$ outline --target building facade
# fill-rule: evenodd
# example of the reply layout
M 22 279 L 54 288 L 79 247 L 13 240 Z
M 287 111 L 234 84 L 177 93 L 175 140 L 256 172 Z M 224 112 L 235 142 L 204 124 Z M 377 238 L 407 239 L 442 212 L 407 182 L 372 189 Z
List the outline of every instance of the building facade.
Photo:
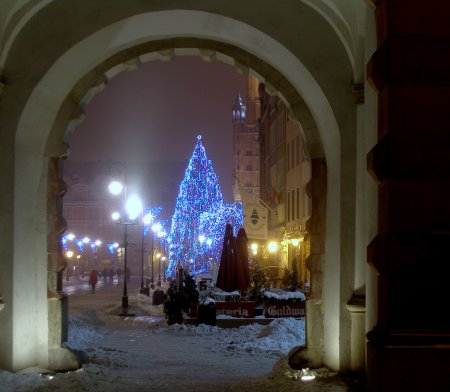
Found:
M 306 259 L 309 254 L 309 238 L 306 231 L 306 223 L 312 214 L 311 199 L 307 192 L 307 185 L 311 178 L 311 164 L 305 151 L 304 135 L 300 125 L 289 118 L 289 110 L 279 97 L 269 95 L 265 86 L 262 82 L 259 86 L 260 102 L 260 135 L 259 139 L 261 144 L 261 198 L 269 208 L 268 230 L 269 240 L 277 243 L 276 257 L 269 255 L 269 261 L 276 266 L 277 270 L 272 271 L 272 275 L 277 274 L 280 280 L 286 269 L 297 271 L 300 288 L 309 287 L 309 273 L 306 267 Z

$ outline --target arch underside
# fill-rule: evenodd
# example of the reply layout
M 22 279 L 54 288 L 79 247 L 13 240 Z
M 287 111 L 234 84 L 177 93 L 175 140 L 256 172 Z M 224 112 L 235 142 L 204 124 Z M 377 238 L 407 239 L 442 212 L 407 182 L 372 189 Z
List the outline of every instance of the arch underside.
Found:
M 59 111 L 51 130 L 45 152 L 45 156 L 64 156 L 68 154 L 66 150 L 70 142 L 71 134 L 76 126 L 83 118 L 85 108 L 96 93 L 100 92 L 106 87 L 109 80 L 121 72 L 131 71 L 138 68 L 142 64 L 149 61 L 169 61 L 176 56 L 190 55 L 200 57 L 206 61 L 219 60 L 235 67 L 237 71 L 244 74 L 252 73 L 265 83 L 270 95 L 278 95 L 289 107 L 291 119 L 299 123 L 304 134 L 307 154 L 310 158 L 324 158 L 324 153 L 317 125 L 310 110 L 295 88 L 277 69 L 262 61 L 256 56 L 247 52 L 236 46 L 217 41 L 195 38 L 173 38 L 169 39 L 148 42 L 125 49 L 108 58 L 81 77 L 62 103 Z

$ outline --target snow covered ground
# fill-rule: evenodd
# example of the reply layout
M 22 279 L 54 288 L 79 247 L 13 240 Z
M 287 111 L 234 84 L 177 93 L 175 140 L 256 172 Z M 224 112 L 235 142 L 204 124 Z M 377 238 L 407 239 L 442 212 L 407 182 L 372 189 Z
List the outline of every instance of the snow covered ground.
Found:
M 0 370 L 0 392 L 49 391 L 174 391 L 178 392 L 211 391 L 283 392 L 288 391 L 349 391 L 348 383 L 325 369 L 316 369 L 317 376 L 315 381 L 307 383 L 298 380 L 298 373 L 287 365 L 287 354 L 294 347 L 304 344 L 304 320 L 286 318 L 275 320 L 267 325 L 252 324 L 235 328 L 222 328 L 205 325 L 167 325 L 163 316 L 162 306 L 151 306 L 143 296 L 130 298 L 137 317 L 117 317 L 117 307 L 110 307 L 100 314 L 92 309 L 70 317 L 68 347 L 78 351 L 80 356 L 89 361 L 78 371 L 54 374 L 43 369 L 31 368 L 17 374 Z

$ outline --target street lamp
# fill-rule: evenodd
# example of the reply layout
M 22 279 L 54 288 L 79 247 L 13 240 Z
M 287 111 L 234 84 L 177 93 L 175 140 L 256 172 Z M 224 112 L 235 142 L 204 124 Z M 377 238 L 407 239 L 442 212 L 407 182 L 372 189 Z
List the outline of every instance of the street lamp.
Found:
M 162 230 L 162 226 L 161 223 L 157 222 L 153 224 L 151 228 L 151 254 L 151 278 L 153 284 L 154 282 L 154 235 L 158 233 Z
M 163 281 L 166 282 L 166 256 L 164 256 L 161 258 L 163 262 Z
M 158 265 L 158 282 L 162 281 L 161 280 L 161 253 L 158 251 L 155 256 L 156 256 L 157 261 Z
M 159 225 L 158 230 L 156 234 L 159 240 L 158 241 L 158 247 L 160 256 L 158 257 L 159 259 L 162 255 L 161 250 L 163 250 L 163 254 L 165 250 L 160 248 L 164 248 L 164 242 L 162 247 L 161 244 L 162 246 L 161 242 L 163 241 L 167 234 L 165 230 L 164 231 L 162 225 Z M 159 261 L 159 267 L 158 280 L 161 281 L 161 258 Z M 165 276 L 165 271 L 164 274 Z
M 125 165 L 121 163 L 116 163 L 123 167 L 125 184 L 115 180 L 110 183 L 108 189 L 112 194 L 117 195 L 123 191 L 124 195 L 126 217 L 122 220 L 119 212 L 113 212 L 112 217 L 115 222 L 124 226 L 124 279 L 122 302 L 123 314 L 127 314 L 129 305 L 128 300 L 127 284 L 128 276 L 127 254 L 128 248 L 128 225 L 137 225 L 136 219 L 139 215 L 140 211 L 142 211 L 142 203 L 137 196 L 132 196 L 127 199 L 127 170 Z
M 252 252 L 252 254 L 256 256 L 258 253 L 258 244 L 256 243 L 252 243 L 250 247 Z
M 278 248 L 278 246 L 277 242 L 273 241 L 270 241 L 268 244 L 268 249 L 271 254 L 272 252 L 272 254 L 276 252 Z
M 142 222 L 143 226 L 141 232 L 141 288 L 140 293 L 143 294 L 144 290 L 144 254 L 145 250 L 144 249 L 144 245 L 145 227 L 150 225 L 154 218 L 153 214 L 150 212 L 144 215 L 143 210 L 142 212 L 143 216 L 142 218 Z

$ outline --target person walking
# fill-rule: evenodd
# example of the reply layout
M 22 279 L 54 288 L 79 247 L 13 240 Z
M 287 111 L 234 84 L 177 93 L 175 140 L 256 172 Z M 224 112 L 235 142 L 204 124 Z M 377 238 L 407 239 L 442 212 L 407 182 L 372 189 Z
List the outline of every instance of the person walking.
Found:
M 114 271 L 111 267 L 108 272 L 109 276 L 109 280 L 110 284 L 113 283 L 114 273 Z
M 98 273 L 96 270 L 92 270 L 90 274 L 89 281 L 89 285 L 90 285 L 92 289 L 92 293 L 96 293 L 95 292 L 96 285 L 98 281 Z
M 107 281 L 108 272 L 108 268 L 107 270 L 106 266 L 102 272 L 102 275 L 105 285 Z

